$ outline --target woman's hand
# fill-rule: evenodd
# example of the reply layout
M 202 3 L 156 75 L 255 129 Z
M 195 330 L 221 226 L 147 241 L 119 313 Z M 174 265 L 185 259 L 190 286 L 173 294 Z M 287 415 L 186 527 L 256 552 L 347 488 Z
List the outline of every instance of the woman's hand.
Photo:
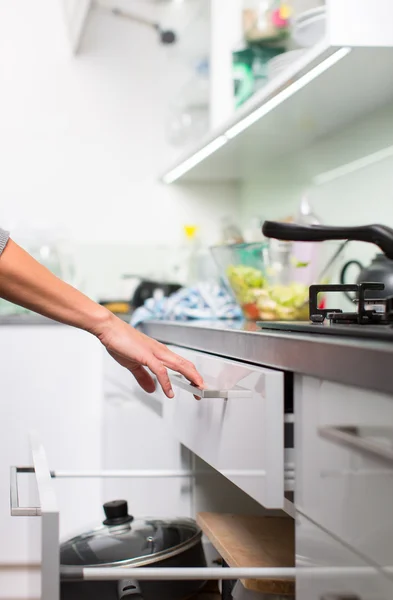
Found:
M 95 334 L 113 358 L 121 365 L 126 368 L 132 373 L 139 384 L 146 392 L 151 393 L 155 391 L 155 382 L 145 367 L 155 374 L 166 396 L 172 399 L 174 395 L 167 370 L 169 368 L 181 374 L 198 387 L 202 388 L 204 384 L 203 379 L 192 363 L 172 352 L 164 345 L 136 330 L 129 325 L 113 315 L 109 315 L 106 321 L 100 326 Z

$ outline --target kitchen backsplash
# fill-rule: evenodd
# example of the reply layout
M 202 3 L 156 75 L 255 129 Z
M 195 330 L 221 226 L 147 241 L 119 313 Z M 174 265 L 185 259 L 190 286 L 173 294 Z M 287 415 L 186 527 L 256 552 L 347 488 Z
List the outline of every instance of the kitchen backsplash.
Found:
M 282 159 L 262 172 L 261 176 L 243 184 L 241 188 L 241 212 L 242 222 L 246 226 L 250 218 L 256 215 L 263 219 L 277 219 L 295 214 L 302 195 L 307 194 L 315 212 L 325 224 L 365 224 L 378 222 L 393 226 L 393 105 L 377 111 L 362 122 L 358 122 L 328 138 L 324 139 L 293 156 Z M 347 249 L 347 256 L 367 263 L 377 251 L 376 247 L 366 244 L 354 243 Z

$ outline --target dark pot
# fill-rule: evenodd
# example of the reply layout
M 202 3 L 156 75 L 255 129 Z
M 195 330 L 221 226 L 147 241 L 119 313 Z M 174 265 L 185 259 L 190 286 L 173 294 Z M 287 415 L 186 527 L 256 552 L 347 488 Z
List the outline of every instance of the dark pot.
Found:
M 163 297 L 168 297 L 180 289 L 182 289 L 180 285 L 172 283 L 162 283 L 154 281 L 146 280 L 142 280 L 135 290 L 135 291 L 131 300 L 131 304 L 132 308 L 136 309 L 144 305 L 145 301 L 153 297 L 157 292 L 162 293 Z
M 202 533 L 192 519 L 175 519 L 166 521 L 157 519 L 136 520 L 128 514 L 127 501 L 115 501 L 104 505 L 106 518 L 102 526 L 72 539 L 62 544 L 60 550 L 61 572 L 61 600 L 142 600 L 183 600 L 198 592 L 206 582 L 200 581 L 137 581 L 137 567 L 205 567 L 206 561 L 201 541 Z M 109 581 L 83 581 L 81 573 L 83 567 L 136 567 L 135 580 Z

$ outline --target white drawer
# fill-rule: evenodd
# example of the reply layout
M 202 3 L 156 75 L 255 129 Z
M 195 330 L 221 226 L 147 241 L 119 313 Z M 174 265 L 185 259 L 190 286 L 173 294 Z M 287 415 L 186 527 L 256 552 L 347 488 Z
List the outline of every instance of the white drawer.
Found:
M 325 532 L 302 517 L 298 517 L 296 523 L 296 600 L 390 600 L 393 596 L 393 579 L 372 567 Z
M 371 560 L 382 566 L 393 564 L 393 461 L 388 459 L 388 454 L 393 451 L 393 397 L 321 381 L 308 377 L 301 377 L 295 384 L 295 421 L 296 459 L 298 467 L 296 473 L 296 503 L 301 511 L 347 542 Z M 386 458 L 379 456 L 387 452 Z
M 105 401 L 112 405 L 121 406 L 128 405 L 131 403 L 139 402 L 160 416 L 162 416 L 162 404 L 164 397 L 161 387 L 157 384 L 155 392 L 151 394 L 146 393 L 140 386 L 132 374 L 118 363 L 105 351 L 104 358 L 104 395 Z
M 186 446 L 261 504 L 270 508 L 282 508 L 284 499 L 284 374 L 276 371 L 257 367 L 180 348 L 172 347 L 174 351 L 193 362 L 203 377 L 209 389 L 222 390 L 238 390 L 238 395 L 227 399 L 219 398 L 204 398 L 197 401 L 190 392 L 174 387 L 175 399 L 164 402 L 164 415 L 178 439 Z

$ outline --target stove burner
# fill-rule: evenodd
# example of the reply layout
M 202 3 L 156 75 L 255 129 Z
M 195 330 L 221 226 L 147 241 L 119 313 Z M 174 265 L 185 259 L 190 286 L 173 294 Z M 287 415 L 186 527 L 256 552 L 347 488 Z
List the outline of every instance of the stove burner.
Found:
M 311 285 L 309 291 L 309 305 L 310 321 L 314 324 L 324 324 L 326 318 L 331 324 L 350 325 L 352 324 L 361 325 L 380 325 L 393 324 L 393 297 L 382 299 L 366 299 L 365 296 L 366 291 L 384 291 L 384 284 L 380 283 L 369 283 L 354 284 L 352 285 L 343 284 L 329 285 Z M 321 292 L 355 292 L 358 294 L 357 307 L 357 311 L 351 312 L 344 312 L 340 309 L 335 309 L 331 308 L 323 309 L 318 309 L 318 294 Z

